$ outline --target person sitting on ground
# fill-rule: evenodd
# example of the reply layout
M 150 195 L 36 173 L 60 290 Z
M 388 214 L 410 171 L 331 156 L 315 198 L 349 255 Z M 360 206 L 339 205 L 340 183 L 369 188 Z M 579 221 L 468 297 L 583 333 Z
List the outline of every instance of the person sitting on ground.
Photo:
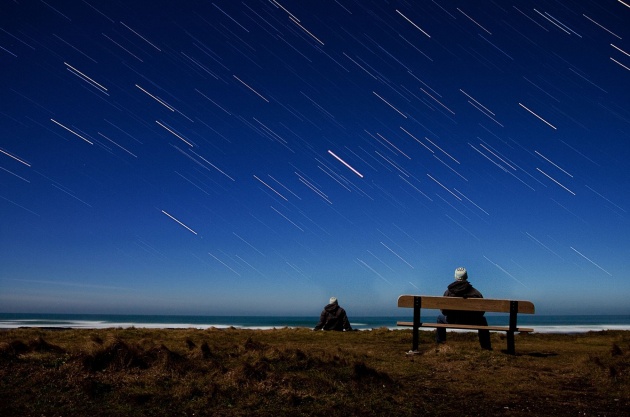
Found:
M 331 297 L 328 305 L 325 306 L 320 316 L 320 320 L 315 327 L 314 330 L 324 330 L 347 331 L 351 331 L 352 329 L 345 310 L 341 307 L 339 305 L 336 297 Z
M 443 296 L 453 297 L 474 298 L 483 298 L 482 294 L 468 282 L 467 270 L 463 267 L 460 267 L 455 270 L 455 281 L 448 286 Z M 487 326 L 488 324 L 483 312 L 474 311 L 442 310 L 442 314 L 438 316 L 437 323 L 461 324 L 480 325 Z M 489 330 L 478 330 L 478 335 L 481 348 L 491 350 L 491 344 Z M 446 328 L 437 328 L 436 337 L 437 343 L 442 343 L 446 341 Z

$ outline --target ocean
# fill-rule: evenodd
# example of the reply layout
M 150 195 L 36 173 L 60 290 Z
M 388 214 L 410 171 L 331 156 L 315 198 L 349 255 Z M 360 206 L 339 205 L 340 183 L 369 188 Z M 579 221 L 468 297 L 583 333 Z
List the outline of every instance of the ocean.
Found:
M 206 329 L 211 327 L 218 328 L 266 329 L 281 328 L 313 328 L 318 320 L 319 316 L 197 316 L 175 315 L 124 315 L 102 314 L 34 314 L 0 313 L 0 329 L 11 329 L 23 327 L 89 329 L 110 328 L 189 328 Z M 536 333 L 575 333 L 608 330 L 630 330 L 630 315 L 523 315 L 518 318 L 519 326 L 533 327 Z M 399 329 L 396 325 L 397 320 L 412 321 L 412 316 L 349 317 L 352 327 L 358 330 L 367 330 L 380 328 Z M 486 314 L 489 324 L 507 325 L 508 319 L 506 315 L 498 315 Z M 436 316 L 422 316 L 424 322 L 435 322 Z

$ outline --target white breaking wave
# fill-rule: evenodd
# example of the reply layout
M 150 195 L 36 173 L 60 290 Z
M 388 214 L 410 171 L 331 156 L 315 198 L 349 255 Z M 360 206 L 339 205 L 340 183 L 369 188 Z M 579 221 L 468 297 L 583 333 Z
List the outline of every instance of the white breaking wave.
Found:
M 0 329 L 15 329 L 23 327 L 33 327 L 62 329 L 66 328 L 73 329 L 137 328 L 144 329 L 198 329 L 203 330 L 211 328 L 224 329 L 233 328 L 259 330 L 268 330 L 280 328 L 294 328 L 298 327 L 311 328 L 304 326 L 283 326 L 253 325 L 210 323 L 199 324 L 183 323 L 158 323 L 124 322 L 96 321 L 82 320 L 44 321 L 32 319 L 22 319 L 18 320 L 0 320 Z M 527 325 L 527 327 L 533 328 L 535 333 L 553 333 L 560 334 L 583 333 L 594 331 L 616 330 L 625 331 L 630 331 L 630 324 L 587 324 L 585 325 Z M 410 329 L 410 327 L 386 326 L 391 330 L 401 330 Z M 369 325 L 366 323 L 350 323 L 355 327 Z M 470 330 L 450 329 L 448 331 L 465 332 Z M 422 331 L 435 331 L 430 328 L 421 328 Z M 373 328 L 364 328 L 359 330 L 368 331 Z M 374 328 L 383 328 L 379 326 Z

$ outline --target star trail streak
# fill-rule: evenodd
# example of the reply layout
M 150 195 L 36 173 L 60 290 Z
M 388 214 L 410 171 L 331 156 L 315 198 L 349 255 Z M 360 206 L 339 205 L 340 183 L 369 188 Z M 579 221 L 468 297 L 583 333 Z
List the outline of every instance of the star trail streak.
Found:
M 400 15 L 406 20 L 410 23 L 417 29 L 423 33 L 423 34 L 429 38 L 431 38 L 431 37 L 427 32 L 422 29 L 416 24 L 412 21 L 406 16 L 398 10 L 395 11 Z
M 196 232 L 192 229 L 174 217 L 170 214 L 163 210 L 161 210 L 161 212 L 173 220 L 181 226 L 183 227 L 192 233 L 196 235 L 197 235 L 197 232 Z
M 160 98 L 155 96 L 136 84 L 135 86 L 150 97 L 152 98 L 162 105 L 168 109 L 173 112 L 176 110 L 166 103 L 161 99 Z
M 550 175 L 546 173 L 539 168 L 536 168 L 537 170 L 538 171 L 544 175 L 558 185 L 573 195 L 577 195 L 576 194 L 558 181 L 550 176 Z
M 520 106 L 536 117 L 552 128 L 556 130 L 557 130 L 557 128 L 540 116 L 533 111 L 528 108 L 521 103 L 518 103 Z
M 191 147 L 193 147 L 195 146 L 179 134 L 174 131 L 161 122 L 156 120 L 156 123 L 160 126 L 179 139 Z
M 1 153 L 15 160 L 28 167 L 29 167 L 31 166 L 32 165 L 26 162 L 22 159 L 2 149 L 0 149 L 0 153 Z
M 269 100 L 264 97 L 254 89 L 250 86 L 235 75 L 233 75 L 233 77 L 255 94 L 268 103 L 269 103 Z
M 273 188 L 259 178 L 255 175 L 253 177 L 260 182 L 277 195 L 283 199 L 283 200 L 287 201 L 289 200 Z
M 377 93 L 373 91 L 373 94 L 383 101 L 387 105 L 398 113 L 405 118 L 407 118 L 408 117 L 390 103 L 378 94 Z
M 71 129 L 67 127 L 53 119 L 50 119 L 51 121 L 64 129 L 78 137 L 84 141 L 91 145 L 93 145 L 93 142 L 92 142 L 79 134 Z
M 347 163 L 342 159 L 335 154 L 330 150 L 328 150 L 328 153 L 331 155 L 349 169 L 354 173 L 361 178 L 363 178 L 363 175 Z
M 584 255 L 576 249 L 572 247 L 570 247 L 572 250 L 585 259 L 598 268 L 610 276 L 612 276 L 612 274 L 607 271 L 600 266 L 596 263 Z

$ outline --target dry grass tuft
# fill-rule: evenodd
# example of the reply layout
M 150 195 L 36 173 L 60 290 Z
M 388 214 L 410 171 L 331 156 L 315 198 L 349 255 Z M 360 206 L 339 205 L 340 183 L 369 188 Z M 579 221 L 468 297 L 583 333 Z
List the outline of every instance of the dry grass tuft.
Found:
M 87 355 L 83 358 L 83 364 L 86 369 L 91 372 L 97 372 L 106 370 L 106 369 L 119 371 L 134 368 L 146 369 L 148 366 L 144 360 L 141 351 L 137 348 L 129 346 L 122 341 L 117 341 L 112 344 L 105 347 L 93 354 Z
M 612 346 L 609 351 L 609 355 L 591 355 L 589 359 L 600 371 L 602 376 L 606 376 L 609 378 L 603 378 L 610 381 L 616 385 L 625 384 L 630 384 L 630 347 L 624 352 L 616 343 L 612 343 Z

